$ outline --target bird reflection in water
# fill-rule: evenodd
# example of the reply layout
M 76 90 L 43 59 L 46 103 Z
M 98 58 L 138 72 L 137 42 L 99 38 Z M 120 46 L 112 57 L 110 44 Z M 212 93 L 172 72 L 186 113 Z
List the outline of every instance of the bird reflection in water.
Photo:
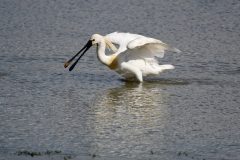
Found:
M 136 152 L 140 152 L 152 146 L 153 147 L 155 143 L 159 144 L 163 138 L 161 131 L 164 127 L 165 121 L 165 116 L 167 113 L 165 102 L 165 96 L 161 94 L 161 89 L 158 85 L 160 84 L 148 83 L 141 84 L 133 83 L 127 83 L 120 87 L 107 90 L 98 97 L 95 101 L 93 109 L 94 114 L 89 123 L 93 127 L 91 132 L 93 139 L 92 146 L 93 152 L 100 152 L 104 154 L 112 152 L 122 155 L 129 155 L 129 151 Z M 153 135 L 157 133 L 157 139 L 155 139 Z

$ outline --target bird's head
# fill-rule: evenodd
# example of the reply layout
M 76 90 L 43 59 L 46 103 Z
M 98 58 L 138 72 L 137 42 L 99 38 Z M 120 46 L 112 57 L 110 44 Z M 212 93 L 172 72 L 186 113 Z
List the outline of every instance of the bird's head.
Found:
M 104 37 L 98 34 L 93 34 L 90 39 L 90 40 L 92 43 L 92 45 L 98 44 L 98 43 L 102 42 L 104 38 L 102 38 Z
M 109 39 L 98 34 L 93 34 L 90 39 L 92 41 L 92 45 L 103 43 L 105 43 L 108 49 L 113 51 L 116 52 L 117 50 L 117 49 Z
M 97 45 L 97 49 L 98 48 L 98 44 L 103 43 L 105 43 L 108 48 L 114 51 L 116 51 L 117 50 L 115 46 L 113 45 L 111 41 L 110 41 L 105 37 L 102 36 L 98 34 L 93 34 L 90 39 L 80 51 L 69 60 L 66 62 L 65 62 L 64 66 L 65 68 L 69 66 L 74 59 L 83 51 L 83 52 L 75 62 L 69 69 L 69 71 L 73 70 L 73 69 L 82 56 L 83 56 L 90 47 L 94 45 Z

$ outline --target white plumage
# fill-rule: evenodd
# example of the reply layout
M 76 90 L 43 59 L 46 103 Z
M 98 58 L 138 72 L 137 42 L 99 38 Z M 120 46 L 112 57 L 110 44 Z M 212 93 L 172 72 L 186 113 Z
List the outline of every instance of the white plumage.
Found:
M 106 65 L 111 69 L 114 70 L 121 75 L 126 78 L 137 78 L 138 81 L 142 82 L 144 76 L 151 75 L 156 75 L 160 73 L 165 70 L 174 69 L 174 66 L 170 64 L 159 65 L 156 57 L 163 58 L 165 50 L 176 52 L 181 52 L 178 49 L 171 47 L 165 43 L 157 39 L 151 38 L 136 34 L 126 33 L 121 33 L 115 32 L 105 35 L 107 36 L 102 36 L 98 34 L 94 34 L 89 41 L 91 42 L 91 45 L 97 44 L 98 47 L 97 52 L 98 57 L 101 62 Z M 106 55 L 105 52 L 106 46 L 114 52 L 110 55 Z M 69 66 L 70 60 L 64 65 Z M 117 49 L 115 45 L 119 46 Z
M 117 56 L 120 66 L 116 69 L 115 69 L 118 73 L 127 78 L 129 78 L 136 77 L 141 83 L 143 80 L 143 76 L 151 75 L 155 75 L 158 74 L 164 70 L 169 69 L 174 69 L 174 66 L 169 64 L 167 65 L 159 65 L 157 60 L 156 57 L 163 58 L 164 56 L 164 50 L 168 50 L 176 52 L 181 52 L 177 49 L 171 47 L 159 40 L 152 38 L 151 38 L 136 34 L 114 32 L 105 36 L 105 37 L 113 43 L 119 45 L 119 47 L 115 54 L 119 55 Z

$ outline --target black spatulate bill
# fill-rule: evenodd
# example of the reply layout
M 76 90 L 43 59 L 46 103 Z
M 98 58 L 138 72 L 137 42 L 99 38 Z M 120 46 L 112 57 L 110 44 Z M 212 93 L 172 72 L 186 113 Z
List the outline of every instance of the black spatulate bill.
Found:
M 70 71 L 70 67 L 69 70 L 70 72 L 74 67 L 79 60 L 84 54 L 92 45 L 92 41 L 90 39 L 85 46 L 75 55 L 74 55 L 71 59 L 64 63 L 64 67 L 67 68 L 78 55 L 85 49 L 85 50 L 76 61 L 71 67 L 72 68 Z

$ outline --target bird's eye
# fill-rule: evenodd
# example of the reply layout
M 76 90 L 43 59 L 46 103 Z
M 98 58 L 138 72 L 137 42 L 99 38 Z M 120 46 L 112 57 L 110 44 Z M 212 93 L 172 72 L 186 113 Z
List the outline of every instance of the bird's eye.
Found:
M 92 41 L 95 41 L 95 39 L 92 39 Z

